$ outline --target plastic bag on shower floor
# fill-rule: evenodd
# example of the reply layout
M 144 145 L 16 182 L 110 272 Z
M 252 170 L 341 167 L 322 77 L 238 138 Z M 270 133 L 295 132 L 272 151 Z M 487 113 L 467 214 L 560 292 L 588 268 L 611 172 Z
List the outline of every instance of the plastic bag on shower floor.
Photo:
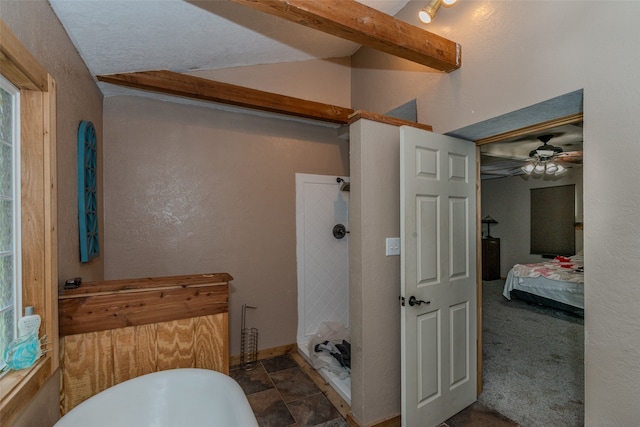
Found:
M 342 341 L 349 341 L 349 331 L 342 323 L 326 321 L 321 323 L 316 333 L 310 340 L 308 350 L 312 365 L 316 369 L 324 368 L 329 370 L 341 378 L 347 377 L 350 373 L 349 369 L 341 365 L 341 364 L 332 353 L 336 352 L 341 353 L 337 346 L 344 345 Z M 320 351 L 315 350 L 317 345 Z

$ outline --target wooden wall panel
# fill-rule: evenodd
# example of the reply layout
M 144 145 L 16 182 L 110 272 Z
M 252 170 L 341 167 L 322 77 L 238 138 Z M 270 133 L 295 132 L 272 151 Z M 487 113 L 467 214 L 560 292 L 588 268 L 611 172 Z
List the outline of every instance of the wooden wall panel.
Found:
M 113 368 L 112 331 L 97 332 L 65 337 L 63 349 L 64 367 L 62 374 L 62 378 L 64 395 L 62 397 L 62 413 L 66 412 L 88 398 L 113 385 Z
M 137 327 L 126 327 L 112 330 L 112 341 L 114 363 L 113 369 L 114 385 L 137 376 L 137 366 L 138 364 L 136 346 L 136 331 Z
M 201 317 L 195 319 L 195 367 L 200 368 L 215 370 L 228 374 L 229 370 L 228 339 L 228 313 L 221 315 Z
M 188 368 L 195 367 L 194 341 L 195 341 L 194 319 L 185 319 L 159 323 L 157 329 L 157 370 L 162 370 L 178 368 Z
M 88 398 L 111 386 L 141 375 L 167 369 L 195 367 L 229 373 L 228 338 L 228 312 L 201 317 L 80 334 L 62 336 L 60 345 L 62 378 L 61 391 L 61 410 L 64 414 Z
M 157 325 L 155 324 L 136 326 L 136 349 L 137 369 L 136 376 L 143 375 L 157 371 L 157 347 L 156 343 Z
M 60 364 L 62 371 L 61 398 L 61 413 L 65 414 L 79 403 L 107 388 L 138 376 L 162 370 L 197 367 L 229 373 L 228 339 L 228 280 L 233 278 L 226 273 L 212 274 L 97 282 L 67 291 L 59 297 L 60 317 Z
M 66 289 L 59 295 L 59 333 L 63 336 L 149 324 L 210 315 L 228 312 L 228 281 L 232 279 L 228 273 L 213 273 L 208 274 L 93 282 L 84 283 L 76 289 Z
M 108 294 L 74 295 L 66 295 L 59 298 L 60 313 L 59 320 L 61 335 L 76 334 L 87 332 L 120 328 L 135 325 L 148 324 L 226 312 L 228 311 L 227 294 L 227 285 L 216 284 L 212 286 L 147 289 L 133 292 L 123 292 Z

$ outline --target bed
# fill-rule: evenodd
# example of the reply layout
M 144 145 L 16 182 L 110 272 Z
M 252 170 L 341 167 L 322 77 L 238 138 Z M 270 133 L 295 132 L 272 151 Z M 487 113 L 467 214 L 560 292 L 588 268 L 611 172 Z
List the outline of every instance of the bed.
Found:
M 514 298 L 567 311 L 577 315 L 584 315 L 584 265 L 582 253 L 569 257 L 563 257 L 559 256 L 542 263 L 532 264 L 517 264 L 508 272 L 503 292 L 504 297 L 510 300 Z

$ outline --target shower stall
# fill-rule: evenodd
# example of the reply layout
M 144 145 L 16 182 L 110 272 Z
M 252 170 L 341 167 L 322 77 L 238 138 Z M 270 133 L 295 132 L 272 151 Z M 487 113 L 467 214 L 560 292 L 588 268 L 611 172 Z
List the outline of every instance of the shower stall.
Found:
M 327 324 L 338 325 L 348 332 L 349 324 L 349 230 L 348 220 L 350 183 L 348 177 L 343 177 L 303 174 L 296 174 L 296 224 L 297 246 L 298 296 L 298 316 L 297 343 L 300 353 L 313 364 L 315 348 L 310 348 L 309 342 L 317 339 L 319 331 L 324 330 Z M 336 373 L 335 369 L 318 368 L 319 372 L 336 391 L 350 404 L 350 378 L 347 370 Z

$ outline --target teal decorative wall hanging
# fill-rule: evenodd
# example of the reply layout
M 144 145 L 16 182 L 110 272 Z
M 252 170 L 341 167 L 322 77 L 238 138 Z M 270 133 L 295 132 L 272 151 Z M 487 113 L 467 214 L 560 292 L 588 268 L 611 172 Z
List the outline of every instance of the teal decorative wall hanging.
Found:
M 97 176 L 96 172 L 97 158 L 97 142 L 95 130 L 93 124 L 88 121 L 81 121 L 78 131 L 78 197 L 79 219 L 80 253 L 80 258 L 81 262 L 87 262 L 99 255 L 98 225 L 97 204 Z

